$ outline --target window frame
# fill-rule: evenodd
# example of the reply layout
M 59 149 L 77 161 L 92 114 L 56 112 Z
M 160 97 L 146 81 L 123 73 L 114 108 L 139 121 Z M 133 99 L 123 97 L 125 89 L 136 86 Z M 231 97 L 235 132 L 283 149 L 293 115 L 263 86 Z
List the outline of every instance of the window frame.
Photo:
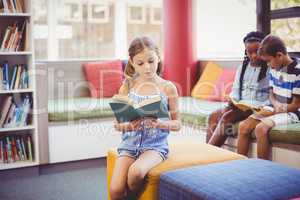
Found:
M 257 12 L 257 30 L 264 32 L 266 34 L 270 34 L 271 32 L 271 21 L 274 20 L 283 19 L 296 18 L 300 18 L 300 6 L 294 6 L 286 8 L 278 9 L 271 10 L 271 0 L 256 0 Z M 293 52 L 288 52 L 291 54 L 299 58 L 300 58 L 300 51 L 297 51 Z
M 146 5 L 144 4 L 140 4 L 128 3 L 127 6 L 127 20 L 129 24 L 146 24 Z M 141 8 L 142 14 L 142 18 L 140 19 L 133 19 L 131 13 L 131 8 L 135 8 L 133 7 L 137 7 Z
M 69 0 L 65 0 L 63 3 L 64 8 L 66 8 L 68 4 L 78 5 L 76 6 L 78 6 L 78 10 L 79 14 L 78 18 L 73 18 L 69 16 L 65 16 L 62 18 L 64 22 L 82 22 L 83 18 L 83 7 L 81 3 L 82 2 L 77 2 L 77 3 L 73 1 Z M 68 8 L 70 8 L 69 6 Z
M 88 18 L 88 22 L 91 23 L 109 23 L 110 18 L 110 14 L 109 5 L 101 3 L 93 2 L 89 2 L 88 5 L 88 13 L 87 11 Z M 93 6 L 98 6 L 102 7 L 102 8 L 104 12 L 104 17 L 102 18 L 93 18 L 92 12 L 93 8 Z
M 161 25 L 163 24 L 162 20 L 163 20 L 161 15 L 161 19 L 160 20 L 156 20 L 155 17 L 155 9 L 163 9 L 157 5 L 153 5 L 151 6 L 150 7 L 150 23 L 154 25 Z M 160 14 L 163 15 L 163 14 L 164 13 Z

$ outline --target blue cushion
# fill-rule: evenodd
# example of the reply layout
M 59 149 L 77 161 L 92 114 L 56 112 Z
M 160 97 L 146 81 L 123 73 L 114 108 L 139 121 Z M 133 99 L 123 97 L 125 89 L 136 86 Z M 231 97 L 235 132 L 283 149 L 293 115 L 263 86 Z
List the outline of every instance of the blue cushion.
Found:
M 269 161 L 257 159 L 246 159 L 244 160 L 238 160 L 188 168 L 167 172 L 161 175 L 159 186 L 159 194 L 160 200 L 205 200 L 257 200 L 288 199 L 298 197 L 300 197 L 300 170 L 292 168 Z

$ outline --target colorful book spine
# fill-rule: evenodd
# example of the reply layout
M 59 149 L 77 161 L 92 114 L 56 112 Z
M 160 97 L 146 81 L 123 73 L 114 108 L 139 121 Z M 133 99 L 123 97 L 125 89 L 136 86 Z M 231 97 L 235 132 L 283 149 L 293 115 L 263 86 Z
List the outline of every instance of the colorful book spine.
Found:
M 10 86 L 9 79 L 9 66 L 7 61 L 5 61 L 3 65 L 4 74 L 3 81 L 4 88 L 7 90 L 9 90 Z
M 4 163 L 4 156 L 3 152 L 4 148 L 3 146 L 3 142 L 4 141 L 0 140 L 0 162 L 3 163 Z
M 18 152 L 20 159 L 21 160 L 25 161 L 23 160 L 25 160 L 25 155 L 24 157 L 25 153 L 24 155 L 21 143 L 20 138 L 17 138 L 16 141 Z
M 11 81 L 10 88 L 11 90 L 14 89 L 14 85 L 16 81 L 16 78 L 18 66 L 16 64 L 13 68 L 13 73 Z
M 28 159 L 31 161 L 33 161 L 33 152 L 31 138 L 30 136 L 27 136 L 27 140 L 28 154 Z

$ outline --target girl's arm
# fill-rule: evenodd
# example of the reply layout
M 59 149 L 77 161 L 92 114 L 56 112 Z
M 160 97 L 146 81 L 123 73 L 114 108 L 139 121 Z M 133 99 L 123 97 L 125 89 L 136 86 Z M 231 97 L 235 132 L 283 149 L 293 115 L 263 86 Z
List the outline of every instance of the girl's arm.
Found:
M 170 120 L 166 121 L 158 120 L 154 121 L 152 125 L 157 128 L 163 129 L 167 129 L 173 131 L 179 131 L 181 127 L 181 123 L 179 114 L 178 97 L 177 89 L 173 83 L 169 82 L 165 92 L 168 98 L 169 109 L 170 113 Z
M 126 82 L 124 81 L 119 90 L 118 94 L 121 95 L 128 95 L 129 90 L 128 92 L 128 86 Z

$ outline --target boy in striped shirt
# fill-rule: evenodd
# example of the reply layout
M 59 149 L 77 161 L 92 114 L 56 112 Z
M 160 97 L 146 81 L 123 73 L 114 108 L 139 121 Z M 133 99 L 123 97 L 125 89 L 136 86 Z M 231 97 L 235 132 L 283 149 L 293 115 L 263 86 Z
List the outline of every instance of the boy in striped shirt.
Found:
M 300 64 L 298 60 L 290 57 L 287 53 L 286 47 L 283 41 L 278 36 L 269 35 L 262 41 L 258 52 L 263 60 L 265 60 L 270 65 L 271 69 L 268 76 L 270 88 L 270 99 L 271 105 L 263 107 L 260 111 L 250 116 L 245 120 L 240 123 L 238 133 L 238 153 L 246 155 L 248 154 L 251 133 L 254 129 L 257 141 L 257 153 L 259 158 L 265 159 L 269 158 L 270 143 L 269 140 L 268 133 L 275 125 L 286 125 L 292 123 L 298 122 L 300 118 Z

